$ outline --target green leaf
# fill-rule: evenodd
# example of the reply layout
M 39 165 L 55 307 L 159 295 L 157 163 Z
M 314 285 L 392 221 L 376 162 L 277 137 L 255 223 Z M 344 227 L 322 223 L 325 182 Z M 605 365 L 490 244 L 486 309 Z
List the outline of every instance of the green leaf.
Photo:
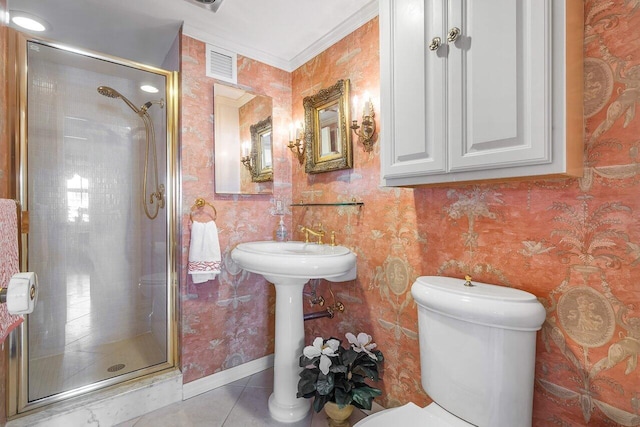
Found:
M 347 366 L 342 365 L 338 364 L 333 364 L 330 368 L 330 372 L 337 373 L 346 373 L 347 371 Z
M 351 382 L 354 384 L 365 384 L 366 377 L 358 374 L 353 373 L 355 374 L 352 374 Z
M 353 369 L 353 373 L 356 374 L 360 375 L 364 377 L 367 377 L 375 381 L 379 380 L 378 379 L 378 375 L 377 368 L 375 365 L 372 367 L 361 365 L 362 366 L 357 366 Z
M 331 400 L 330 399 L 329 396 L 321 396 L 317 395 L 314 400 L 313 404 L 314 412 L 319 413 L 327 402 Z
M 299 367 L 305 368 L 311 365 L 318 367 L 319 365 L 320 356 L 319 356 L 312 358 L 307 358 L 304 354 L 300 356 L 299 363 Z
M 354 387 L 353 383 L 345 378 L 346 377 L 343 377 L 335 379 L 335 388 L 338 389 L 338 388 L 347 393 L 351 391 Z
M 304 380 L 301 379 L 298 383 L 298 390 L 297 397 L 308 397 L 308 395 L 312 395 L 315 394 L 316 388 L 316 381 Z
M 306 380 L 310 380 L 315 381 L 320 373 L 320 369 L 304 369 L 306 370 L 302 370 L 299 374 L 300 378 Z
M 378 366 L 378 362 L 367 355 L 366 355 L 362 357 L 360 357 L 357 361 L 357 365 L 375 366 L 377 367 Z
M 350 350 L 345 351 L 342 357 L 344 365 L 351 365 L 356 359 L 359 354 L 352 349 L 348 349 Z
M 350 393 L 348 393 L 339 388 L 336 388 L 335 391 L 335 400 L 334 398 L 335 403 L 336 403 L 342 407 L 351 404 L 352 400 Z
M 314 392 L 316 383 L 318 378 L 319 370 L 304 370 L 300 372 L 300 378 L 298 382 L 298 391 L 305 394 L 309 393 L 312 388 Z
M 374 397 L 381 395 L 381 390 L 367 386 L 354 389 L 352 393 L 353 401 L 354 406 L 358 407 L 358 408 L 370 410 L 372 405 L 372 401 Z
M 329 395 L 333 391 L 334 387 L 334 380 L 333 376 L 330 372 L 328 375 L 320 374 L 316 383 L 316 389 L 319 395 Z

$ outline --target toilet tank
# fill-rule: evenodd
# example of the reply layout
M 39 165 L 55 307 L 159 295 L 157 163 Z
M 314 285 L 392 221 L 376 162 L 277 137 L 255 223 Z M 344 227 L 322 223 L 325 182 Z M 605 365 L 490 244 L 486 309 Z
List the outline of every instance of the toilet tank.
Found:
M 546 314 L 544 308 L 531 293 L 515 289 L 472 281 L 473 286 L 465 286 L 465 280 L 435 276 L 419 277 L 413 285 L 411 292 L 418 305 L 422 385 L 431 398 L 443 408 L 466 421 L 480 427 L 531 427 L 534 383 L 536 331 L 540 329 Z

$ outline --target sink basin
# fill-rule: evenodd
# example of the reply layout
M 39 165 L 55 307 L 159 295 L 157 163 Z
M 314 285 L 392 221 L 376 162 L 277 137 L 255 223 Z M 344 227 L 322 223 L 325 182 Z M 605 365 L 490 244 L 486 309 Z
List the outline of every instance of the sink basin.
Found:
M 354 253 L 344 246 L 319 245 L 320 244 L 294 241 L 285 242 L 269 241 L 240 243 L 232 252 L 232 259 L 245 270 L 265 276 L 277 276 L 281 277 L 310 279 L 319 278 L 335 282 L 354 280 L 356 276 L 356 257 Z
M 300 421 L 305 418 L 310 409 L 310 402 L 306 399 L 296 397 L 300 369 L 298 362 L 304 346 L 303 301 L 303 287 L 311 279 L 319 278 L 335 282 L 354 280 L 356 276 L 356 255 L 346 247 L 292 241 L 288 242 L 259 241 L 238 244 L 231 254 L 232 260 L 244 270 L 262 275 L 268 281 L 274 284 L 276 291 L 274 372 L 273 394 L 269 397 L 268 406 L 271 417 L 277 421 L 289 423 Z

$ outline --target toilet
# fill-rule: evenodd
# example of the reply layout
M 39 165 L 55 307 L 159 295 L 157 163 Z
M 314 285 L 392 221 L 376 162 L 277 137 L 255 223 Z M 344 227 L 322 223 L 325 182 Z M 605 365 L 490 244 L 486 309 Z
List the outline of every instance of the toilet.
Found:
M 373 414 L 358 422 L 354 427 L 405 427 L 527 427 L 531 427 L 534 383 L 536 331 L 540 329 L 546 315 L 544 308 L 532 294 L 521 290 L 460 279 L 435 276 L 426 276 L 417 278 L 410 291 L 418 306 L 419 343 L 421 366 L 421 382 L 424 389 L 434 401 L 423 409 L 412 403 Z

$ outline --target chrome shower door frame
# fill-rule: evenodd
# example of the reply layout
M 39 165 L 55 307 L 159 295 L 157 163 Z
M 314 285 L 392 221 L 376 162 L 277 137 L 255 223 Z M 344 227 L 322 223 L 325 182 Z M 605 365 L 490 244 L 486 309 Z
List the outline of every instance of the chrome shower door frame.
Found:
M 7 108 L 9 112 L 10 144 L 13 148 L 14 160 L 15 198 L 21 201 L 23 212 L 23 223 L 28 225 L 27 150 L 28 145 L 27 122 L 27 97 L 28 89 L 27 46 L 30 41 L 97 60 L 105 61 L 160 75 L 165 78 L 166 136 L 166 204 L 165 208 L 167 241 L 165 266 L 167 281 L 166 289 L 167 311 L 167 322 L 166 362 L 116 377 L 110 378 L 85 386 L 29 402 L 28 389 L 29 358 L 28 354 L 28 314 L 22 325 L 14 330 L 9 337 L 7 349 L 8 369 L 6 378 L 7 404 L 7 415 L 10 419 L 48 407 L 53 404 L 140 378 L 177 369 L 179 365 L 178 338 L 179 307 L 177 269 L 179 240 L 178 223 L 180 208 L 180 174 L 178 156 L 179 118 L 179 77 L 178 73 L 90 51 L 73 48 L 43 39 L 25 35 L 12 29 L 7 29 L 8 61 L 15 61 L 15 69 L 9 71 L 7 79 L 16 85 L 7 85 L 15 91 L 9 94 Z M 21 271 L 29 271 L 28 227 L 23 230 L 20 246 Z

